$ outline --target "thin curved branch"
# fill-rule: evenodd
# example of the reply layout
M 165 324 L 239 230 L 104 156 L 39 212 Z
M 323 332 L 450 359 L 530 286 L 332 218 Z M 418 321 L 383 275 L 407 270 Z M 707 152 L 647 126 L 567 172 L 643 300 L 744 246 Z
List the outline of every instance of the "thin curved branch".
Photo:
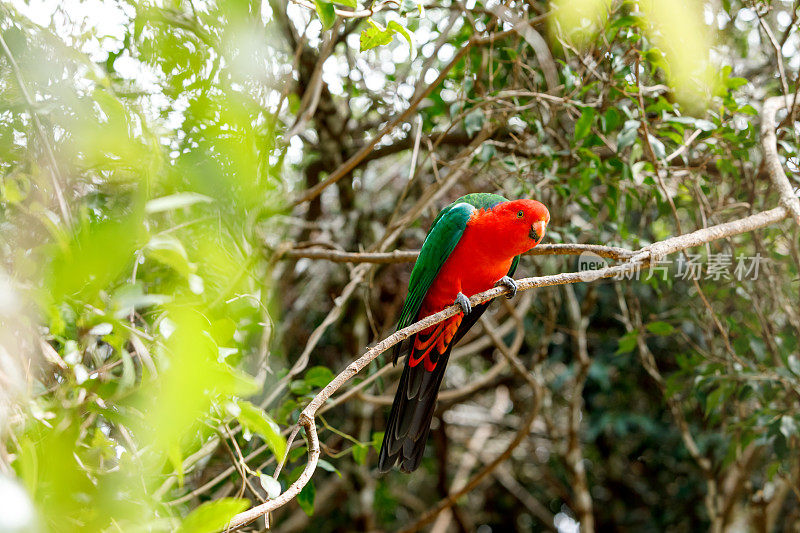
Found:
M 249 523 L 261 516 L 281 507 L 293 499 L 309 481 L 316 468 L 320 453 L 315 420 L 316 414 L 331 396 L 336 391 L 382 353 L 411 336 L 460 313 L 460 306 L 452 305 L 388 336 L 368 350 L 358 359 L 349 365 L 313 398 L 300 414 L 298 425 L 306 429 L 308 441 L 309 459 L 300 477 L 276 498 L 247 510 L 233 517 L 228 526 L 230 531 Z M 563 273 L 522 279 L 517 281 L 518 291 L 526 291 L 534 288 L 582 282 L 591 282 L 615 276 L 621 276 L 639 270 L 669 254 L 717 240 L 752 231 L 777 223 L 789 215 L 788 209 L 782 206 L 737 220 L 702 229 L 654 243 L 637 252 L 625 263 L 596 270 Z M 473 307 L 493 299 L 507 292 L 507 287 L 496 287 L 470 297 L 470 302 Z M 465 492 L 475 486 L 471 483 L 465 487 Z M 448 505 L 450 497 L 442 503 Z
M 761 134 L 762 146 L 764 153 L 765 163 L 771 180 L 780 195 L 780 201 L 790 212 L 795 222 L 800 226 L 800 200 L 794 191 L 784 171 L 779 159 L 777 147 L 776 125 L 775 118 L 778 110 L 787 107 L 786 100 L 783 96 L 777 96 L 766 99 L 762 111 Z
M 303 258 L 328 260 L 333 262 L 352 263 L 365 263 L 384 264 L 416 261 L 419 252 L 415 250 L 397 250 L 385 253 L 369 253 L 347 252 L 317 247 L 311 248 L 290 248 L 281 252 L 280 259 L 298 259 Z M 629 259 L 634 256 L 636 252 L 624 248 L 591 244 L 541 244 L 529 251 L 526 255 L 540 256 L 545 255 L 578 255 L 589 253 L 608 259 L 621 260 Z

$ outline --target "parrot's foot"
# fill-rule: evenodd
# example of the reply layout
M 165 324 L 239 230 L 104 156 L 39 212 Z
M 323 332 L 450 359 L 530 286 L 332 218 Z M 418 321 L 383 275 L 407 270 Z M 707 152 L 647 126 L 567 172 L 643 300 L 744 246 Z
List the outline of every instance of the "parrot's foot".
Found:
M 455 300 L 454 304 L 458 305 L 461 309 L 464 315 L 468 315 L 472 312 L 472 307 L 468 297 L 460 292 L 459 292 Z
M 508 276 L 504 276 L 494 284 L 502 286 L 509 288 L 509 292 L 505 295 L 507 299 L 513 298 L 516 294 L 518 289 L 516 281 L 512 278 Z

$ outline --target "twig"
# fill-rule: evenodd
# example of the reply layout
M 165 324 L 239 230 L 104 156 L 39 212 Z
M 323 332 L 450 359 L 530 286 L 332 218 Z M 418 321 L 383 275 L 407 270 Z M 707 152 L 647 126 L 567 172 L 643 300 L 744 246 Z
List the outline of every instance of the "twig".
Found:
M 757 7 L 753 4 L 752 9 L 756 12 L 760 25 L 767 36 L 775 52 L 777 65 L 784 96 L 785 105 L 788 109 L 791 105 L 788 99 L 789 90 L 788 85 L 781 46 L 777 41 L 770 27 L 764 20 L 762 15 Z
M 699 136 L 702 131 L 701 129 L 696 129 L 683 144 L 665 158 L 665 162 L 669 162 L 680 155 L 688 149 L 689 145 Z
M 318 106 L 323 86 L 322 67 L 332 52 L 335 44 L 335 37 L 331 34 L 326 34 L 325 40 L 301 101 L 300 109 L 302 110 L 297 116 L 296 121 L 290 129 L 284 136 L 287 140 L 301 132 L 305 126 L 312 118 Z

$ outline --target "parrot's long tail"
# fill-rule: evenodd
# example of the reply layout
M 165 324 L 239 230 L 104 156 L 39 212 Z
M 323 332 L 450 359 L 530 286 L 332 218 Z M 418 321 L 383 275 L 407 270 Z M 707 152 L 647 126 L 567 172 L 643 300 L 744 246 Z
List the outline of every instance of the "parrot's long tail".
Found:
M 381 473 L 388 472 L 398 461 L 402 472 L 411 472 L 417 469 L 422 459 L 436 405 L 436 400 L 452 348 L 477 320 L 489 304 L 483 304 L 473 308 L 472 312 L 465 317 L 459 314 L 451 319 L 418 334 L 411 339 L 411 348 L 400 379 L 387 424 L 379 456 L 378 468 Z
M 379 457 L 379 472 L 388 472 L 399 461 L 402 472 L 411 472 L 417 469 L 423 456 L 432 418 L 435 410 L 436 400 L 453 343 L 448 343 L 443 354 L 439 354 L 435 346 L 443 328 L 435 328 L 427 342 L 423 345 L 412 340 L 412 349 L 405 363 L 392 406 L 387 425 Z M 438 358 L 432 370 L 427 370 L 426 363 L 431 355 Z M 417 360 L 418 364 L 411 366 L 408 362 Z

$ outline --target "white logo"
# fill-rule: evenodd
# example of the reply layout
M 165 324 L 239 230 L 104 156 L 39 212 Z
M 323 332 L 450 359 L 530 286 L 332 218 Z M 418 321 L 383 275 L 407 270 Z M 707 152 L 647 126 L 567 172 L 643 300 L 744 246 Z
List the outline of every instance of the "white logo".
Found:
M 583 281 L 587 282 L 596 279 L 594 274 L 591 272 L 605 268 L 609 266 L 606 260 L 602 257 L 592 252 L 583 252 L 578 257 L 578 272 L 584 272 L 587 274 L 582 274 L 578 277 Z

